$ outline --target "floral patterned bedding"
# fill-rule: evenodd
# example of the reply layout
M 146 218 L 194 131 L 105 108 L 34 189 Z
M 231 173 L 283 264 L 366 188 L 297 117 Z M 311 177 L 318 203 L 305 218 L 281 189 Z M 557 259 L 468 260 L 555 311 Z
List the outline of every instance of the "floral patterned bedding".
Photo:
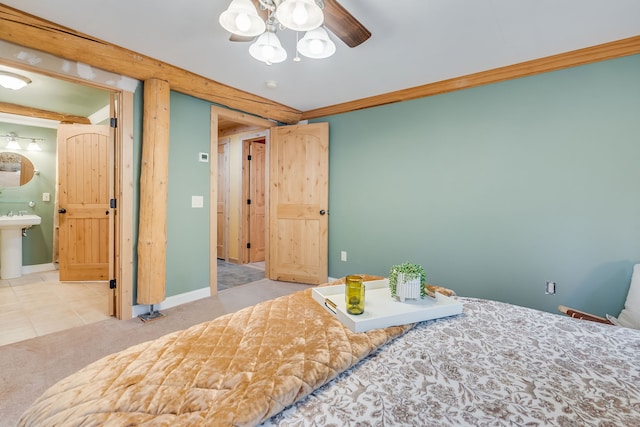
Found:
M 494 301 L 456 297 L 464 303 L 463 315 L 420 323 L 416 327 L 379 350 L 332 381 L 265 422 L 262 426 L 305 426 L 309 425 L 360 426 L 549 426 L 640 426 L 640 331 L 578 320 Z

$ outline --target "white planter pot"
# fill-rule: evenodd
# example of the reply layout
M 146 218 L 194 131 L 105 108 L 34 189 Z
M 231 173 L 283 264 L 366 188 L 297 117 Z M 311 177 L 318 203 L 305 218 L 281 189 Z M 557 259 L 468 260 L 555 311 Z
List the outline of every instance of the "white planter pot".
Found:
M 421 296 L 421 288 L 420 277 L 409 276 L 409 280 L 405 280 L 404 273 L 399 273 L 397 278 L 396 293 L 396 298 L 403 302 L 407 299 L 419 299 Z

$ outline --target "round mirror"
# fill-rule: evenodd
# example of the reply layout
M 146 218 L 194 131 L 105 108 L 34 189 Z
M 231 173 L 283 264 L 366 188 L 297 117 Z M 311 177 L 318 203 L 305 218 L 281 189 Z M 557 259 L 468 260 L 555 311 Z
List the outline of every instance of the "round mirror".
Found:
M 31 161 L 23 155 L 12 152 L 0 152 L 0 188 L 13 187 L 18 187 L 27 183 L 33 178 L 35 168 Z

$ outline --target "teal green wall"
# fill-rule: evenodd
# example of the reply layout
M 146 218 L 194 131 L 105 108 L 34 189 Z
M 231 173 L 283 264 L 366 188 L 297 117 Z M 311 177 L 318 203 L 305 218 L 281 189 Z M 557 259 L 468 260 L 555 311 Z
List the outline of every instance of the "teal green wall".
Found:
M 175 92 L 171 92 L 171 110 L 167 226 L 167 296 L 183 293 L 209 286 L 209 247 L 210 163 L 198 162 L 198 153 L 210 153 L 210 111 L 211 103 Z M 203 208 L 191 208 L 192 196 L 204 196 Z
M 198 152 L 210 152 L 210 109 L 211 103 L 172 91 L 170 97 L 170 140 L 167 219 L 166 278 L 166 296 L 169 297 L 208 287 L 209 283 L 209 171 L 210 163 L 198 162 Z M 139 212 L 140 194 L 139 189 L 142 152 L 143 85 L 139 85 L 134 98 L 134 204 L 133 214 L 134 222 L 133 249 L 133 304 L 137 304 L 137 268 L 138 262 L 137 247 L 139 224 Z M 192 195 L 204 197 L 204 208 L 191 208 L 191 199 Z
M 390 266 L 407 260 L 424 265 L 428 282 L 452 288 L 460 295 L 496 299 L 554 312 L 560 303 L 602 314 L 619 314 L 629 286 L 632 265 L 640 259 L 640 58 L 638 55 L 446 94 L 318 119 L 330 123 L 330 184 L 329 273 L 333 278 L 360 272 L 387 276 Z M 557 296 L 544 295 L 544 286 L 547 279 L 558 282 Z M 348 251 L 348 262 L 339 261 L 342 250 Z
M 27 229 L 27 237 L 23 237 L 23 266 L 52 263 L 54 207 L 55 203 L 56 161 L 56 130 L 52 129 L 5 123 L 0 123 L 0 135 L 5 135 L 10 132 L 14 132 L 23 137 L 36 138 L 41 138 L 45 140 L 37 142 L 43 151 L 26 151 L 29 141 L 19 140 L 23 149 L 16 152 L 30 159 L 40 174 L 34 176 L 32 180 L 23 186 L 10 188 L 0 188 L 0 214 L 5 215 L 10 211 L 26 211 L 30 214 L 36 214 L 42 218 L 42 224 Z M 42 193 L 50 193 L 50 202 L 42 202 Z M 1 151 L 14 151 L 4 149 L 7 139 L 3 137 L 0 143 L 2 147 Z M 32 209 L 28 205 L 29 201 L 34 201 L 35 205 Z

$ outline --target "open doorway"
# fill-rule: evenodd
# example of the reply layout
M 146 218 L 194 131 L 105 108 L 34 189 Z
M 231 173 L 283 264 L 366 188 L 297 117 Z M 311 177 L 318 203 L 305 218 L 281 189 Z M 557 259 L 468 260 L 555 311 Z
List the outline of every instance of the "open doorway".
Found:
M 267 149 L 269 130 L 262 128 L 249 127 L 240 123 L 224 120 L 218 130 L 217 163 L 217 225 L 217 258 L 226 262 L 236 264 L 265 263 L 266 231 L 265 215 L 266 211 Z
M 267 136 L 264 130 L 250 131 L 248 138 L 246 132 L 226 136 L 219 139 L 218 152 L 218 195 L 217 214 L 218 224 L 217 245 L 218 291 L 260 280 L 265 278 L 266 206 L 266 146 Z
M 211 219 L 211 295 L 224 288 L 227 271 L 241 271 L 240 267 L 248 268 L 257 267 L 264 272 L 268 262 L 266 216 L 266 202 L 268 198 L 267 177 L 269 130 L 274 124 L 270 121 L 225 109 L 213 106 L 211 110 L 212 147 L 211 152 L 216 154 L 216 159 L 211 160 L 212 172 L 212 193 Z M 253 237 L 251 231 L 251 217 L 253 217 Z M 223 287 L 217 288 L 220 281 Z
M 225 122 L 226 126 L 222 131 L 223 136 L 218 141 L 218 160 L 217 247 L 218 291 L 253 282 L 265 278 L 265 249 L 266 233 L 265 222 L 266 200 L 266 147 L 268 131 L 261 129 L 252 129 L 248 131 L 240 122 L 232 126 L 229 122 Z
M 58 231 L 57 197 L 59 193 L 56 181 L 59 176 L 57 139 L 59 123 L 65 118 L 56 116 L 54 111 L 44 110 L 48 104 L 37 99 L 49 96 L 56 86 L 77 95 L 76 102 L 82 102 L 85 96 L 92 99 L 91 112 L 99 104 L 109 112 L 110 92 L 93 88 L 89 90 L 77 89 L 76 85 L 68 82 L 58 83 L 54 78 L 2 65 L 2 70 L 11 70 L 18 75 L 28 75 L 33 86 L 22 89 L 39 89 L 40 95 L 30 90 L 21 94 L 17 91 L 1 92 L 2 100 L 20 102 L 24 105 L 12 103 L 7 107 L 4 103 L 0 116 L 0 136 L 9 133 L 15 135 L 18 143 L 8 148 L 3 137 L 0 141 L 0 151 L 15 154 L 29 160 L 34 172 L 30 180 L 20 180 L 19 184 L 10 188 L 4 184 L 0 192 L 0 212 L 39 216 L 40 223 L 27 229 L 21 240 L 23 251 L 19 274 L 3 279 L 0 284 L 3 300 L 0 310 L 0 317 L 3 321 L 0 330 L 0 345 L 8 344 L 111 318 L 114 309 L 113 292 L 109 287 L 108 277 L 95 277 L 71 282 L 61 279 L 57 254 L 58 243 L 56 238 Z M 77 121 L 91 121 L 77 110 Z M 32 96 L 36 97 L 37 103 L 29 103 Z
M 328 123 L 320 123 L 277 127 L 270 121 L 212 106 L 211 111 L 211 151 L 216 157 L 211 163 L 211 197 L 210 216 L 211 220 L 210 235 L 210 283 L 212 296 L 217 293 L 218 228 L 218 146 L 229 135 L 239 133 L 243 127 L 249 132 L 265 131 L 265 166 L 265 200 L 268 208 L 265 212 L 265 272 L 268 279 L 314 284 L 326 283 L 328 275 Z M 256 133 L 255 138 L 262 136 Z M 252 139 L 248 135 L 245 140 Z
M 39 207 L 48 207 L 49 211 L 46 216 L 48 222 L 47 243 L 41 242 L 37 245 L 39 251 L 47 247 L 46 261 L 30 259 L 26 265 L 37 264 L 26 272 L 37 272 L 40 264 L 55 266 L 54 219 L 57 214 L 55 201 L 57 193 L 56 182 L 57 169 L 56 150 L 57 127 L 59 123 L 79 123 L 83 124 L 110 123 L 113 117 L 117 118 L 117 128 L 113 130 L 111 139 L 116 144 L 110 165 L 113 172 L 112 187 L 113 198 L 117 201 L 118 215 L 111 215 L 114 231 L 108 247 L 109 278 L 118 288 L 114 291 L 107 280 L 108 295 L 105 299 L 108 312 L 120 319 L 132 318 L 132 284 L 133 274 L 130 262 L 122 262 L 133 258 L 133 249 L 130 244 L 133 227 L 132 209 L 133 199 L 131 183 L 133 179 L 133 130 L 133 93 L 138 81 L 110 73 L 96 70 L 100 77 L 115 82 L 126 82 L 130 91 L 94 82 L 88 82 L 73 74 L 61 74 L 52 70 L 60 70 L 63 59 L 49 56 L 41 64 L 22 64 L 8 58 L 10 52 L 4 52 L 8 55 L 0 55 L 0 68 L 13 69 L 29 78 L 33 83 L 15 94 L 3 92 L 0 107 L 0 122 L 5 123 L 13 120 L 30 122 L 22 125 L 34 128 L 48 128 L 52 142 L 49 146 L 52 166 L 45 177 L 40 169 L 40 183 L 34 187 L 36 193 L 27 197 Z M 64 103 L 69 103 L 82 110 L 75 110 Z M 42 183 L 49 183 L 53 188 L 44 188 Z
M 249 133 L 244 132 L 220 138 L 218 148 L 218 195 L 217 216 L 218 220 L 217 231 L 217 258 L 227 262 L 238 264 L 247 264 L 265 261 L 266 226 L 265 222 L 266 204 L 266 152 L 267 132 L 262 130 Z

